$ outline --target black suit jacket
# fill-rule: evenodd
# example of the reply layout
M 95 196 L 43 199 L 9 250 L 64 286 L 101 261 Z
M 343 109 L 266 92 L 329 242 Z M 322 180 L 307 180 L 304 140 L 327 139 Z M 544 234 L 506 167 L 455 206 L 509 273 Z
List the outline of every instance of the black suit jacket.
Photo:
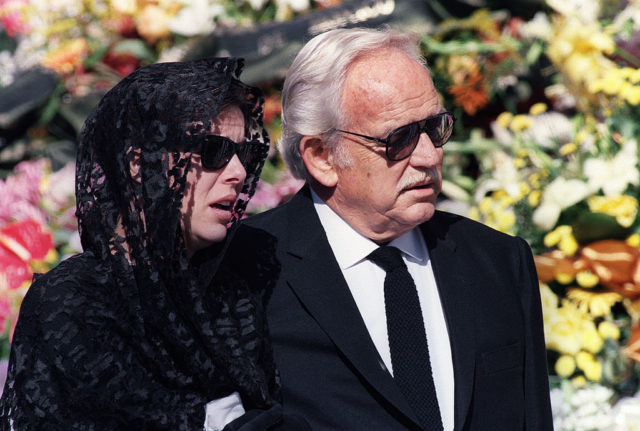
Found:
M 268 286 L 265 304 L 276 364 L 280 371 L 284 412 L 303 416 L 314 430 L 395 430 L 420 429 L 416 417 L 383 364 L 367 330 L 330 247 L 313 205 L 309 190 L 305 187 L 285 205 L 247 219 L 238 231 L 234 242 L 242 252 L 242 260 L 246 265 L 248 250 L 260 254 L 249 259 L 258 260 L 257 285 Z M 524 241 L 498 232 L 465 218 L 437 211 L 432 219 L 420 226 L 427 244 L 448 327 L 454 368 L 455 430 L 552 430 L 546 361 L 538 283 L 530 249 Z M 264 267 L 277 268 L 269 273 Z M 264 260 L 275 259 L 270 266 Z

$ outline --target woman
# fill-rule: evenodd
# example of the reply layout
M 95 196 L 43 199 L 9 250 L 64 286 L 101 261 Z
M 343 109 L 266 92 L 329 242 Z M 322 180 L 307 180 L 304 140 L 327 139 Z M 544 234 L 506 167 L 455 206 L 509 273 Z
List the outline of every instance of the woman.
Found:
M 13 341 L 8 375 L 1 406 L 3 429 L 30 430 L 203 430 L 206 409 L 208 429 L 219 429 L 246 409 L 254 411 L 236 420 L 227 430 L 248 422 L 249 429 L 266 429 L 279 421 L 276 376 L 266 337 L 266 326 L 261 314 L 259 292 L 249 292 L 241 280 L 218 265 L 232 233 L 226 230 L 239 219 L 253 193 L 268 150 L 268 138 L 262 125 L 262 97 L 259 91 L 238 81 L 242 60 L 221 58 L 191 62 L 156 64 L 137 70 L 109 91 L 84 126 L 78 150 L 76 174 L 77 215 L 84 252 L 66 260 L 34 282 L 23 302 Z

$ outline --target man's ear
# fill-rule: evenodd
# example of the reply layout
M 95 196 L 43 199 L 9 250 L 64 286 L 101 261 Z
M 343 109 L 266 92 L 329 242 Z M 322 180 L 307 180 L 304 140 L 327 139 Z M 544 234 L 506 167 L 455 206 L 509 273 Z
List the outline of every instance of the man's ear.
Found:
M 133 155 L 129 161 L 129 166 L 131 178 L 135 181 L 140 184 L 141 183 L 140 170 L 141 164 L 140 160 L 141 150 L 137 148 L 133 150 Z
M 317 135 L 303 136 L 300 142 L 300 153 L 307 169 L 312 177 L 320 184 L 331 189 L 336 186 L 338 179 L 337 172 L 333 162 L 333 158 L 321 137 Z

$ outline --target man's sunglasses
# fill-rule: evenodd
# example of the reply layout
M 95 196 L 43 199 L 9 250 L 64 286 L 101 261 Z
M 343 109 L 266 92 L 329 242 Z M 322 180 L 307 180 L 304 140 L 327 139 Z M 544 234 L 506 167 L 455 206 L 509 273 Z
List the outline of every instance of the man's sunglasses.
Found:
M 339 132 L 358 136 L 376 142 L 384 144 L 386 148 L 386 157 L 391 161 L 400 161 L 410 156 L 416 148 L 421 134 L 426 133 L 436 148 L 441 147 L 448 141 L 451 136 L 456 118 L 451 112 L 444 112 L 426 118 L 422 120 L 400 127 L 394 130 L 385 138 L 377 138 L 343 130 L 335 129 Z
M 248 142 L 237 143 L 230 139 L 224 136 L 214 135 L 199 135 L 202 139 L 202 146 L 200 152 L 201 162 L 203 167 L 208 170 L 213 171 L 221 170 L 228 164 L 236 153 L 243 167 L 248 171 L 254 166 L 255 160 L 258 155 L 259 143 Z

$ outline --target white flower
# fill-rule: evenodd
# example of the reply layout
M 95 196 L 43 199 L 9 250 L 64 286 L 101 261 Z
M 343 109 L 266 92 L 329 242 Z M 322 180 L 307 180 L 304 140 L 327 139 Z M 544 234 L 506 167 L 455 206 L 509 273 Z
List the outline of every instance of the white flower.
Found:
M 605 196 L 617 196 L 624 193 L 629 185 L 638 185 L 640 180 L 640 173 L 638 169 L 637 144 L 636 140 L 633 139 L 626 142 L 613 159 L 608 160 L 592 158 L 588 159 L 584 162 L 583 169 L 584 175 L 587 177 L 589 186 L 594 193 L 601 189 Z
M 512 157 L 503 151 L 494 151 L 491 156 L 492 165 L 491 168 L 493 174 L 492 177 L 478 184 L 475 195 L 475 200 L 479 201 L 485 196 L 487 192 L 502 189 L 506 191 L 511 197 L 518 198 L 520 193 L 520 178 Z
M 596 0 L 547 0 L 547 4 L 556 11 L 564 16 L 577 18 L 583 23 L 591 23 L 597 21 L 601 8 L 600 1 Z
M 191 36 L 209 34 L 214 30 L 215 26 L 214 18 L 224 13 L 224 7 L 220 4 L 209 4 L 209 0 L 193 0 L 180 10 L 177 15 L 169 20 L 168 27 L 171 32 L 185 36 Z
M 570 119 L 564 115 L 558 112 L 548 112 L 533 117 L 533 125 L 523 133 L 524 137 L 530 139 L 540 146 L 546 148 L 553 148 L 571 141 L 573 130 L 573 125 Z
M 623 398 L 616 403 L 612 409 L 611 413 L 613 418 L 614 426 L 611 430 L 614 431 L 636 431 L 640 430 L 640 391 L 633 397 Z
M 561 388 L 553 389 L 550 394 L 554 423 L 554 430 L 559 431 L 618 431 L 612 427 L 614 423 L 610 401 L 613 394 L 613 390 L 597 384 L 593 384 L 575 391 L 568 382 Z
M 520 27 L 520 31 L 524 38 L 532 39 L 537 38 L 544 40 L 547 40 L 552 33 L 551 24 L 546 13 L 542 12 L 537 12 L 534 16 L 532 20 L 526 22 Z
M 268 1 L 269 0 L 248 0 L 248 1 L 252 8 L 253 9 L 257 11 L 262 9 Z
M 590 193 L 590 189 L 585 182 L 576 179 L 568 180 L 562 177 L 558 177 L 545 188 L 540 205 L 533 214 L 533 221 L 535 225 L 544 230 L 548 231 L 552 229 L 556 223 L 561 211 L 579 202 L 587 197 Z

